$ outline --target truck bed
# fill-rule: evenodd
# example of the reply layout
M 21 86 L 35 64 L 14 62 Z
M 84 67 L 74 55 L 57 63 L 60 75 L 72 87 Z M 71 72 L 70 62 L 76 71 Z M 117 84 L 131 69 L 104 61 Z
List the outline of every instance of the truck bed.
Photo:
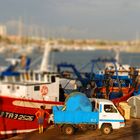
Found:
M 57 124 L 64 124 L 62 123 L 69 124 L 97 124 L 99 119 L 99 113 L 97 112 L 87 112 L 79 110 L 75 111 L 62 111 L 62 107 L 58 107 L 54 106 L 53 109 L 54 119 L 54 123 Z

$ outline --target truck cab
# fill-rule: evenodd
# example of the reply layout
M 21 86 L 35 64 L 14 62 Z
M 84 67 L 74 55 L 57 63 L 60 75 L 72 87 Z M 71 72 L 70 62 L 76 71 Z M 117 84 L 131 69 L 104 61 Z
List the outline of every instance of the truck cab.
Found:
M 118 129 L 122 127 L 124 127 L 125 124 L 123 116 L 122 116 L 116 107 L 112 102 L 112 101 L 104 99 L 93 99 L 95 98 L 91 99 L 91 102 L 93 106 L 93 111 L 98 111 L 99 113 L 99 119 L 98 128 L 102 130 L 104 134 L 111 133 L 109 132 L 113 130 L 111 129 Z

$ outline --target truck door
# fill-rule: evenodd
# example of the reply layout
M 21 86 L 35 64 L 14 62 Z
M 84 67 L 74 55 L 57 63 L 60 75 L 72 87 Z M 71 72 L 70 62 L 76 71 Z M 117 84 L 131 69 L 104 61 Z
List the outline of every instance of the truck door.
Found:
M 114 105 L 110 104 L 100 104 L 100 111 L 99 120 L 103 122 L 112 122 L 110 123 L 114 122 L 118 122 L 121 118 L 119 117 L 121 116 L 119 112 L 117 110 Z

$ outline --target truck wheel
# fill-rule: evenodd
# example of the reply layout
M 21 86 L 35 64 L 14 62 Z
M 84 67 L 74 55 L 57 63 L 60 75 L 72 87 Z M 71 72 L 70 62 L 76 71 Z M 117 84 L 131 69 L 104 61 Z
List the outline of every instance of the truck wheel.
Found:
M 101 132 L 106 135 L 110 134 L 112 132 L 112 128 L 111 125 L 107 124 L 103 124 L 103 126 L 101 128 Z
M 70 135 L 74 134 L 75 130 L 73 126 L 71 125 L 64 125 L 63 128 L 63 133 L 69 135 Z

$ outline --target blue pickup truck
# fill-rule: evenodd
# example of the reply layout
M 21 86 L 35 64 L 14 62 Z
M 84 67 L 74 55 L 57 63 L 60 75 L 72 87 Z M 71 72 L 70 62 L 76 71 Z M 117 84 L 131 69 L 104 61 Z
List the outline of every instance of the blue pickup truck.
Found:
M 100 129 L 103 134 L 109 134 L 111 133 L 113 129 L 118 129 L 125 126 L 125 124 L 124 119 L 115 106 L 110 100 L 102 99 L 90 99 L 85 96 L 85 94 L 77 92 L 78 93 L 73 93 L 66 99 L 65 104 L 64 106 L 54 106 L 53 109 L 54 124 L 55 124 L 61 128 L 62 132 L 63 132 L 68 135 L 74 134 L 76 129 L 91 129 L 96 128 Z

